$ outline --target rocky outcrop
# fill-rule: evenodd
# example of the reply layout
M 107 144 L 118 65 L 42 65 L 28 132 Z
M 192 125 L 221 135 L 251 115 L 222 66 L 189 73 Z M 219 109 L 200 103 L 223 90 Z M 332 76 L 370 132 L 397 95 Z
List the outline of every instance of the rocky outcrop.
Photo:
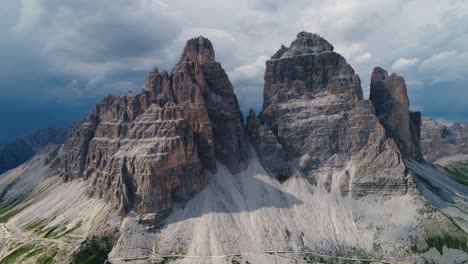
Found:
M 144 90 L 138 94 L 130 92 L 125 96 L 108 96 L 99 103 L 88 117 L 75 127 L 65 145 L 60 170 L 65 179 L 83 177 L 90 182 L 89 194 L 94 197 L 104 198 L 111 201 L 123 213 L 132 209 L 141 214 L 163 212 L 173 207 L 175 202 L 183 202 L 205 187 L 207 180 L 207 173 L 216 171 L 216 159 L 234 173 L 241 171 L 248 157 L 248 149 L 243 127 L 243 120 L 233 88 L 226 74 L 219 63 L 215 61 L 215 56 L 211 42 L 201 36 L 188 41 L 180 60 L 171 73 L 159 72 L 156 68 L 148 75 Z
M 465 147 L 468 147 L 468 125 L 467 123 L 463 124 L 458 123 L 454 123 L 450 128 L 450 129 L 455 136 L 455 142 Z
M 422 160 L 422 156 L 420 146 L 420 136 L 421 116 L 420 112 L 410 112 L 409 107 L 409 101 L 405 81 L 402 77 L 395 74 L 388 76 L 387 71 L 377 66 L 373 71 L 371 79 L 370 92 L 370 98 L 375 108 L 376 113 L 380 121 L 385 128 L 387 136 L 393 138 L 405 158 L 418 160 Z
M 282 147 L 278 142 L 276 137 L 267 125 L 261 124 L 253 109 L 251 109 L 247 118 L 246 130 L 252 144 L 256 150 L 262 165 L 268 172 L 268 173 L 281 181 L 287 179 L 292 174 L 292 170 L 286 158 L 286 155 Z
M 406 192 L 408 185 L 406 171 L 401 155 L 393 140 L 386 137 L 384 128 L 376 117 L 373 105 L 369 100 L 364 100 L 359 77 L 341 55 L 333 51 L 333 46 L 318 35 L 305 32 L 300 32 L 289 48 L 282 46 L 266 64 L 263 110 L 258 117 L 277 139 L 259 142 L 259 137 L 253 137 L 252 141 L 258 152 L 261 160 L 269 157 L 263 157 L 266 149 L 273 149 L 277 141 L 284 152 L 288 162 L 299 169 L 307 177 L 312 178 L 322 175 L 324 171 L 342 170 L 346 172 L 339 182 L 343 192 L 352 192 L 355 197 L 374 192 Z M 277 163 L 272 165 L 263 161 L 263 166 L 270 171 L 275 171 Z
M 66 128 L 49 127 L 44 129 L 41 129 L 29 135 L 22 135 L 13 142 L 11 143 L 0 145 L 0 174 L 23 163 L 31 158 L 45 147 L 51 144 L 61 144 L 65 142 L 70 129 Z
M 449 125 L 440 124 L 434 120 L 429 118 L 423 118 L 421 132 L 421 146 L 424 157 L 427 161 L 434 162 L 438 161 L 440 159 L 458 155 L 468 154 L 468 124 L 462 124 L 456 123 Z

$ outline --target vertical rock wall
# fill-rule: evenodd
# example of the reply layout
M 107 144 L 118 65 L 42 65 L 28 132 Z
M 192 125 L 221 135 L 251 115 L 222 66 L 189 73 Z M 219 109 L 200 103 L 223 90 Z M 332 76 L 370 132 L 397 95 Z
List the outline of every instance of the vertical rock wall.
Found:
M 207 172 L 216 172 L 216 160 L 220 161 L 235 174 L 243 169 L 248 158 L 248 147 L 243 127 L 243 118 L 232 85 L 220 64 L 215 61 L 215 56 L 211 42 L 202 36 L 188 41 L 180 60 L 170 74 L 154 69 L 147 77 L 144 90 L 137 94 L 130 92 L 125 96 L 107 96 L 97 105 L 89 116 L 75 127 L 65 145 L 60 170 L 65 179 L 86 178 L 91 182 L 89 192 L 90 196 L 108 199 L 123 213 L 134 210 L 138 213 L 146 213 L 161 212 L 172 207 L 175 202 L 183 202 L 204 188 L 207 182 Z

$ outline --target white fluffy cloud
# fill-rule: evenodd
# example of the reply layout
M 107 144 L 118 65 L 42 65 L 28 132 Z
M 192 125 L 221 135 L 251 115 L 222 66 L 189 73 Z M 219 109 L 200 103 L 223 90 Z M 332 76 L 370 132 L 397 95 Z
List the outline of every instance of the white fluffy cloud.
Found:
M 370 61 L 372 58 L 372 54 L 368 52 L 366 52 L 358 56 L 354 59 L 355 62 L 360 64 L 363 63 L 370 62 Z
M 259 56 L 254 62 L 236 67 L 232 71 L 228 73 L 230 78 L 232 82 L 247 81 L 251 81 L 263 83 L 263 75 L 265 71 L 265 64 L 269 57 L 267 56 Z
M 434 82 L 443 81 L 464 80 L 468 80 L 468 52 L 458 52 L 453 50 L 451 51 L 445 51 L 434 55 L 422 62 L 419 68 L 420 70 L 426 78 L 430 78 Z
M 397 71 L 404 71 L 415 66 L 419 63 L 419 59 L 417 58 L 400 58 L 394 62 L 391 67 L 392 70 Z
M 270 58 L 267 56 L 259 56 L 254 62 L 243 65 L 236 67 L 231 71 L 228 74 L 235 88 L 235 91 L 240 102 L 240 105 L 244 112 L 247 112 L 248 109 L 252 108 L 259 111 L 263 98 L 263 77 L 265 70 L 266 65 L 265 62 Z

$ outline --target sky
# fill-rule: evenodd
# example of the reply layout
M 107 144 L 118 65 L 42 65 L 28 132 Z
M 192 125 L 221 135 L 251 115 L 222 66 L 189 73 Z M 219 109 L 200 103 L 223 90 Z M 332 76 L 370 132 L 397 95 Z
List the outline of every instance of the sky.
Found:
M 265 63 L 282 44 L 289 46 L 299 31 L 307 31 L 319 34 L 335 46 L 335 51 L 343 55 L 361 77 L 363 90 L 368 96 L 370 77 L 373 67 L 379 66 L 405 77 L 412 109 L 422 111 L 425 116 L 463 122 L 468 121 L 468 0 L 301 0 L 291 1 L 269 0 L 237 0 L 233 1 L 211 0 L 197 1 L 179 0 L 1 0 L 0 9 L 0 142 L 8 141 L 20 134 L 51 125 L 66 126 L 86 116 L 100 99 L 107 94 L 125 94 L 128 90 L 141 91 L 147 73 L 154 67 L 170 71 L 179 58 L 186 41 L 190 38 L 202 35 L 212 40 L 217 59 L 227 72 L 233 84 L 243 113 L 252 108 L 259 110 L 262 104 L 263 78 Z

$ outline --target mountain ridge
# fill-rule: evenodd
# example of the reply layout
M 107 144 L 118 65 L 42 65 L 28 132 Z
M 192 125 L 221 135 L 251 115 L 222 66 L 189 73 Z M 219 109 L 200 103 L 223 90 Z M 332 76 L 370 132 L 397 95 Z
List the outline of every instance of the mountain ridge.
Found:
M 216 62 L 213 46 L 207 38 L 199 37 L 188 40 L 179 61 L 170 73 L 153 69 L 148 75 L 142 92 L 104 98 L 83 121 L 76 125 L 64 145 L 46 149 L 26 163 L 0 177 L 0 231 L 4 237 L 0 244 L 0 259 L 11 256 L 16 250 L 49 249 L 38 254 L 20 256 L 21 260 L 32 262 L 49 256 L 55 263 L 67 263 L 92 250 L 98 250 L 113 263 L 192 263 L 195 259 L 203 263 L 284 263 L 326 261 L 422 262 L 426 261 L 463 263 L 468 257 L 464 243 L 468 241 L 468 190 L 420 158 L 418 116 L 398 104 L 409 105 L 405 84 L 401 80 L 386 82 L 388 75 L 380 75 L 384 91 L 398 91 L 388 94 L 374 93 L 371 100 L 364 99 L 359 76 L 329 42 L 316 34 L 301 31 L 288 48 L 283 45 L 266 63 L 263 109 L 258 116 L 251 110 L 245 124 L 231 83 L 220 63 Z M 6 242 L 20 244 L 19 249 L 6 246 Z M 373 83 L 371 90 L 383 88 Z
M 8 170 L 12 169 L 25 162 L 32 157 L 49 144 L 60 144 L 64 143 L 69 132 L 69 128 L 49 127 L 35 131 L 31 134 L 20 135 L 14 142 L 3 144 L 0 145 L 0 173 L 6 172 Z

